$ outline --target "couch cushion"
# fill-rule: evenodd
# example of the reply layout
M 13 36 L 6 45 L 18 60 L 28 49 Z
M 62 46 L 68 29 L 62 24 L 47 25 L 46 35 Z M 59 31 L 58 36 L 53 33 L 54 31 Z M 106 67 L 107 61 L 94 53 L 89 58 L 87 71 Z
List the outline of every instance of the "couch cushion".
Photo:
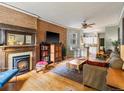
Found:
M 110 54 L 110 58 L 115 57 L 119 57 L 119 54 L 117 52 L 113 52 Z
M 109 65 L 111 68 L 122 69 L 122 66 L 124 62 L 123 61 L 120 57 L 115 56 L 113 57 L 109 60 L 110 65 L 109 63 Z
M 103 67 L 108 67 L 109 63 L 101 62 L 89 61 L 88 59 L 87 64 L 92 65 Z

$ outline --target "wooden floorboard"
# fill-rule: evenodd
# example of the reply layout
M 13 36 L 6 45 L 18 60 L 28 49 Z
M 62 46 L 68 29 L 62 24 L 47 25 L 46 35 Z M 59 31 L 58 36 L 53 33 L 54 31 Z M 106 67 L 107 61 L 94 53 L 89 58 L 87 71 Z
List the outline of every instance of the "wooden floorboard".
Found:
M 35 70 L 33 70 L 25 74 L 18 76 L 18 80 L 17 83 L 13 84 L 15 83 L 8 83 L 1 89 L 0 89 L 1 91 L 5 90 L 3 91 L 9 91 L 7 90 L 12 91 L 93 91 L 94 89 L 87 87 L 82 84 L 76 82 L 66 78 L 58 75 L 52 72 L 48 71 L 45 73 L 42 72 L 42 71 L 38 73 L 37 74 Z M 14 77 L 13 80 L 10 81 L 14 81 Z

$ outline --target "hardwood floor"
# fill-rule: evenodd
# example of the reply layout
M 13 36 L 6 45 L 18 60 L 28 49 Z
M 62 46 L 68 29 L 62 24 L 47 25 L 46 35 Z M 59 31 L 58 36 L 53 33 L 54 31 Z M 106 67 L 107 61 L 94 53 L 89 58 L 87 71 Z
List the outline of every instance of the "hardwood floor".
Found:
M 25 74 L 18 76 L 18 80 L 16 84 L 8 83 L 3 87 L 5 88 L 0 89 L 2 92 L 2 90 L 6 91 L 10 90 L 8 91 L 92 91 L 95 89 L 89 88 L 81 84 L 66 78 L 58 75 L 52 72 L 48 71 L 45 73 L 42 72 L 42 71 L 38 73 L 35 72 L 35 70 L 33 70 Z M 11 81 L 15 81 L 13 80 L 15 79 L 11 80 Z M 61 65 L 60 63 L 59 65 Z

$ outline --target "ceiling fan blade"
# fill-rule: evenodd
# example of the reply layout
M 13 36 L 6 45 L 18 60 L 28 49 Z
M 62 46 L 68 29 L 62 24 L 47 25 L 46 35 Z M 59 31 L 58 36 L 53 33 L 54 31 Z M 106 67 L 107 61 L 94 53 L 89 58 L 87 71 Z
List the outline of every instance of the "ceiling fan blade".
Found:
M 92 25 L 88 25 L 86 26 L 92 28 Z
M 95 25 L 95 23 L 87 24 L 86 20 L 87 22 L 86 18 L 83 22 L 84 23 L 81 23 L 83 29 L 85 29 L 89 27 L 90 28 L 92 28 L 92 25 Z
M 88 26 L 83 26 L 83 24 L 81 28 L 86 29 L 87 27 Z
M 84 23 L 81 23 L 82 27 Z
M 91 25 L 95 25 L 95 23 L 91 23 L 93 24 L 88 24 Z

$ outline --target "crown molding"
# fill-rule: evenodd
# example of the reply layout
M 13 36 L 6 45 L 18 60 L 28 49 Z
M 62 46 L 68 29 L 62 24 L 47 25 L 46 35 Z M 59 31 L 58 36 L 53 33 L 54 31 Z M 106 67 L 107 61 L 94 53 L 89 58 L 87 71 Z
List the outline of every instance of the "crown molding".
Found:
M 35 14 L 22 9 L 16 7 L 3 2 L 0 2 L 0 6 L 1 5 L 14 10 L 28 15 L 38 18 L 39 16 Z
M 49 20 L 41 17 L 38 17 L 39 20 L 42 20 L 55 25 L 65 28 L 70 28 L 61 24 L 59 24 L 55 22 Z
M 38 18 L 37 19 L 45 21 L 55 25 L 60 26 L 64 28 L 68 28 L 68 27 L 61 24 L 59 24 L 55 22 L 51 21 L 47 19 L 45 19 L 36 14 L 32 13 L 22 9 L 16 7 L 6 3 L 0 2 L 0 6 L 1 5 L 6 7 L 17 11 L 31 16 Z

